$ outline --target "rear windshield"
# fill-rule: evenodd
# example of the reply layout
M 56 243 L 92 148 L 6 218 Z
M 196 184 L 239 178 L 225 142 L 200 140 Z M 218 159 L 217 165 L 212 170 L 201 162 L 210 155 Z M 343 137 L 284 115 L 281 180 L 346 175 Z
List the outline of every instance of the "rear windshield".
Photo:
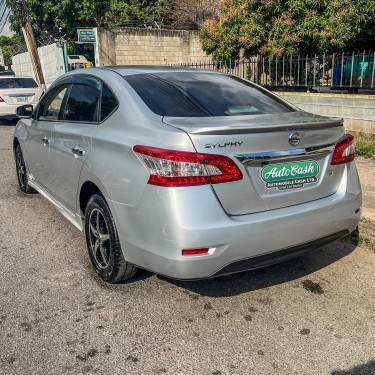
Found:
M 37 88 L 38 86 L 34 79 L 32 78 L 1 78 L 0 81 L 0 89 L 24 88 Z
M 167 73 L 143 74 L 124 76 L 125 79 L 153 112 L 161 116 L 182 117 L 234 116 L 239 115 L 251 115 L 292 112 L 294 108 L 286 104 L 278 98 L 267 91 L 251 83 L 237 77 L 213 73 L 183 72 L 176 73 L 171 72 Z

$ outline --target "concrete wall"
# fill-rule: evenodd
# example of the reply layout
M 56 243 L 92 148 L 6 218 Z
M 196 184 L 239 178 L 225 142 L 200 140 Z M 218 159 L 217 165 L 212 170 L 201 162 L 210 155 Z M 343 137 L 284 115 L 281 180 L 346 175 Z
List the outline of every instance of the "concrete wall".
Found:
M 170 30 L 164 30 L 133 28 L 113 28 L 109 29 L 98 29 L 100 65 L 104 66 L 113 65 L 163 65 L 196 61 L 210 61 L 210 59 L 201 48 L 198 31 Z
M 38 52 L 41 65 L 47 88 L 60 76 L 65 73 L 65 66 L 62 48 L 58 48 L 55 44 L 50 45 L 38 48 Z M 12 61 L 12 67 L 16 75 L 16 76 L 27 77 L 32 77 L 38 82 L 33 70 L 29 53 L 27 52 L 13 56 Z
M 375 96 L 369 95 L 332 94 L 310 93 L 284 93 L 276 92 L 276 94 L 306 111 L 320 115 L 335 116 L 344 118 L 344 125 L 349 130 L 367 131 L 365 132 L 375 133 Z
M 16 75 L 16 76 L 36 78 L 32 67 L 30 56 L 28 52 L 24 52 L 26 53 L 18 54 L 12 57 L 12 68 Z
M 53 44 L 38 48 L 38 52 L 47 88 L 59 77 L 66 72 L 64 57 L 62 48 L 57 47 L 56 44 Z

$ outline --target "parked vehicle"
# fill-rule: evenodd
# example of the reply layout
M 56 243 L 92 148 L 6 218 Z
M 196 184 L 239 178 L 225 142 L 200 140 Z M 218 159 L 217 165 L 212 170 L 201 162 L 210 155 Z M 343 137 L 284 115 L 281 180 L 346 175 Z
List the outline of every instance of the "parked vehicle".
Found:
M 83 55 L 68 55 L 68 59 L 69 69 L 72 70 L 78 69 L 81 68 L 86 68 L 88 61 Z
M 118 282 L 132 277 L 139 267 L 177 279 L 198 279 L 233 273 L 283 261 L 321 246 L 348 234 L 356 228 L 361 214 L 361 189 L 355 165 L 353 136 L 345 134 L 342 119 L 324 117 L 306 113 L 261 87 L 241 78 L 213 72 L 153 67 L 115 67 L 86 69 L 67 73 L 55 82 L 34 110 L 31 105 L 18 108 L 19 122 L 14 133 L 14 148 L 19 185 L 23 192 L 30 193 L 36 190 L 52 202 L 63 215 L 85 234 L 89 253 L 96 272 L 107 282 Z
M 5 67 L 0 65 L 0 77 L 11 76 L 13 76 L 14 78 L 15 74 L 13 70 L 12 70 L 11 66 Z
M 19 77 L 5 76 L 0 75 L 0 118 L 11 119 L 16 118 L 16 109 L 21 105 L 27 103 L 35 106 L 44 93 L 42 89 L 38 85 L 33 78 L 24 77 L 26 78 Z

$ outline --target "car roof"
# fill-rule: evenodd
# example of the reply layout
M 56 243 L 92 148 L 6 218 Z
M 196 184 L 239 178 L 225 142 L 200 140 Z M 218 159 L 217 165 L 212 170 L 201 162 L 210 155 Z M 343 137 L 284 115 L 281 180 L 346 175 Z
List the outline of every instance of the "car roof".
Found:
M 130 66 L 111 66 L 101 67 L 98 69 L 104 69 L 111 70 L 123 76 L 128 75 L 140 74 L 161 73 L 165 73 L 169 72 L 173 73 L 180 72 L 190 72 L 213 73 L 220 74 L 219 72 L 203 70 L 204 69 L 195 69 L 183 67 L 164 66 L 138 65 Z

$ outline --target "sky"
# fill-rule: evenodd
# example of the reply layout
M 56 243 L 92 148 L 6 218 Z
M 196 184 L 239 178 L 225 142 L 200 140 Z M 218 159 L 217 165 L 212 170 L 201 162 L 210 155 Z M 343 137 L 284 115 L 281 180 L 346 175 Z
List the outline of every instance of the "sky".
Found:
M 2 35 L 8 36 L 11 37 L 14 33 L 14 32 L 10 30 L 10 26 L 9 22 L 7 22 L 1 34 Z

